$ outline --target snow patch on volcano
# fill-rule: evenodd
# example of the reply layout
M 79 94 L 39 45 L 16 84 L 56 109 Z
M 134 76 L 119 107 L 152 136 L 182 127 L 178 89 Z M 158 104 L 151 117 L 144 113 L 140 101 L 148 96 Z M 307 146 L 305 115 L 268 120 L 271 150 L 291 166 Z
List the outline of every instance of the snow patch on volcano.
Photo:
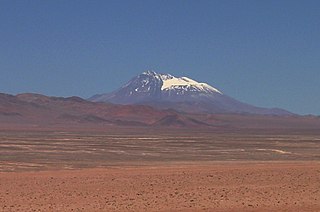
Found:
M 216 92 L 222 94 L 222 92 L 215 88 L 205 83 L 200 83 L 196 81 L 186 77 L 183 77 L 177 78 L 170 75 L 171 76 L 166 75 L 162 75 L 161 78 L 163 82 L 161 89 L 162 90 L 166 90 L 177 89 L 177 88 L 181 89 L 190 90 L 191 87 L 194 90 L 196 90 L 204 92 Z

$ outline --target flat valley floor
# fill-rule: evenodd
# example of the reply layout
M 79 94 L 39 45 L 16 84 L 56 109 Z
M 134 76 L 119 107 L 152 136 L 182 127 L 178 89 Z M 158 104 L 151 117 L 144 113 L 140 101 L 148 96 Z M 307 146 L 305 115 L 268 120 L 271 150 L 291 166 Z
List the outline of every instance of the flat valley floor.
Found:
M 79 132 L 55 131 L 0 131 L 0 211 L 320 211 L 320 134 L 316 131 L 231 131 L 227 132 L 219 131 L 210 132 L 195 130 L 191 131 L 144 129 L 119 130 Z

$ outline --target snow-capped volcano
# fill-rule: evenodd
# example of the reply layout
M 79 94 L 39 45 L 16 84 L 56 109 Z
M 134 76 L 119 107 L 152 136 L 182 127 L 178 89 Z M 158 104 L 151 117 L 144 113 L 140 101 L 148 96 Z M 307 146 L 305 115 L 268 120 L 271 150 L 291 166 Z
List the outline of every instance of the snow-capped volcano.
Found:
M 222 92 L 215 88 L 205 83 L 200 83 L 196 81 L 186 77 L 176 77 L 172 75 L 168 74 L 160 74 L 153 71 L 147 71 L 135 77 L 119 89 L 112 93 L 108 94 L 97 95 L 89 99 L 95 101 L 110 102 L 115 103 L 126 104 L 130 104 L 144 102 L 151 100 L 155 101 L 169 101 L 176 102 L 182 100 L 180 99 L 186 100 L 190 98 L 194 98 L 198 96 L 203 96 L 222 95 Z
M 291 113 L 280 109 L 272 109 L 260 108 L 240 102 L 224 94 L 219 90 L 206 83 L 196 81 L 187 77 L 178 77 L 168 74 L 160 74 L 153 71 L 146 71 L 135 77 L 119 89 L 111 93 L 102 94 L 93 96 L 88 100 L 96 102 L 109 102 L 117 104 L 142 104 L 149 105 L 160 108 L 173 109 L 178 111 L 189 112 L 222 113 L 241 113 L 264 114 L 274 114 L 279 115 Z

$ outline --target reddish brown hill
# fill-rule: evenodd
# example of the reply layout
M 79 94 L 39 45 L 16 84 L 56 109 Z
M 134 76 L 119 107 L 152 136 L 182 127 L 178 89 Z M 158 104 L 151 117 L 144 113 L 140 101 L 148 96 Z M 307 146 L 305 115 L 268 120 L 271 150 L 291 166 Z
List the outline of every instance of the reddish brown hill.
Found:
M 56 127 L 64 129 L 76 128 L 87 129 L 104 129 L 107 127 L 117 127 L 121 126 L 130 127 L 152 127 L 156 128 L 160 127 L 175 128 L 202 128 L 231 130 L 238 129 L 304 129 L 320 129 L 320 118 L 315 116 L 285 116 L 263 115 L 225 114 L 199 114 L 179 113 L 173 110 L 160 110 L 149 106 L 137 105 L 118 105 L 106 103 L 96 103 L 87 101 L 78 97 L 70 97 L 66 98 L 58 97 L 52 97 L 36 94 L 20 94 L 15 96 L 6 94 L 0 94 L 0 129 L 10 128 L 11 129 L 17 129 L 23 127 L 44 128 L 48 129 Z
M 69 119 L 76 120 L 78 116 L 82 121 L 82 117 L 86 117 L 87 120 L 102 122 L 100 121 L 105 120 L 109 122 L 115 122 L 114 124 L 119 124 L 119 120 L 121 122 L 129 121 L 140 122 L 144 124 L 150 124 L 167 115 L 173 112 L 160 111 L 148 106 L 128 105 L 118 105 L 103 103 L 93 103 L 77 97 L 62 98 L 60 97 L 49 97 L 37 94 L 21 94 L 16 97 L 25 102 L 32 103 L 45 108 L 57 114 L 56 118 L 63 119 Z
M 210 125 L 204 122 L 199 121 L 193 118 L 191 118 L 176 114 L 171 114 L 173 115 L 168 115 L 159 120 L 154 123 L 153 122 L 153 126 L 159 126 L 176 127 L 206 127 L 210 126 Z M 213 124 L 212 126 L 214 126 Z
M 63 126 L 82 125 L 89 125 L 94 127 L 95 125 L 118 126 L 148 126 L 169 115 L 175 115 L 176 113 L 172 111 L 166 111 L 158 110 L 148 106 L 141 106 L 137 105 L 133 106 L 126 106 L 102 103 L 93 103 L 82 99 L 78 97 L 60 98 L 62 97 L 52 97 L 36 94 L 20 94 L 16 96 L 4 94 L 0 94 L 0 123 L 2 127 L 7 125 L 14 126 L 26 125 L 39 127 L 44 126 Z

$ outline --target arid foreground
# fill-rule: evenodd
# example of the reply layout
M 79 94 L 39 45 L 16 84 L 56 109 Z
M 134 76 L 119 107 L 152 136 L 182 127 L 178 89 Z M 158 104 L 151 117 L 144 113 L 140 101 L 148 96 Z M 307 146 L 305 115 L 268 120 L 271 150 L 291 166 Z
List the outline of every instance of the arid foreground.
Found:
M 320 211 L 320 164 L 315 162 L 307 163 L 274 163 L 217 163 L 209 165 L 184 165 L 110 168 L 96 169 L 70 170 L 11 173 L 0 173 L 0 200 L 1 211 L 122 211 Z
M 262 133 L 227 133 L 223 132 L 207 133 L 202 132 L 186 134 L 170 133 L 158 133 L 143 131 L 139 133 L 107 132 L 100 133 L 94 132 L 81 133 L 73 132 L 24 132 L 6 131 L 1 133 L 0 154 L 0 211 L 320 211 L 320 183 L 319 136 L 316 132 L 300 133 L 296 132 L 291 134 L 282 132 Z

